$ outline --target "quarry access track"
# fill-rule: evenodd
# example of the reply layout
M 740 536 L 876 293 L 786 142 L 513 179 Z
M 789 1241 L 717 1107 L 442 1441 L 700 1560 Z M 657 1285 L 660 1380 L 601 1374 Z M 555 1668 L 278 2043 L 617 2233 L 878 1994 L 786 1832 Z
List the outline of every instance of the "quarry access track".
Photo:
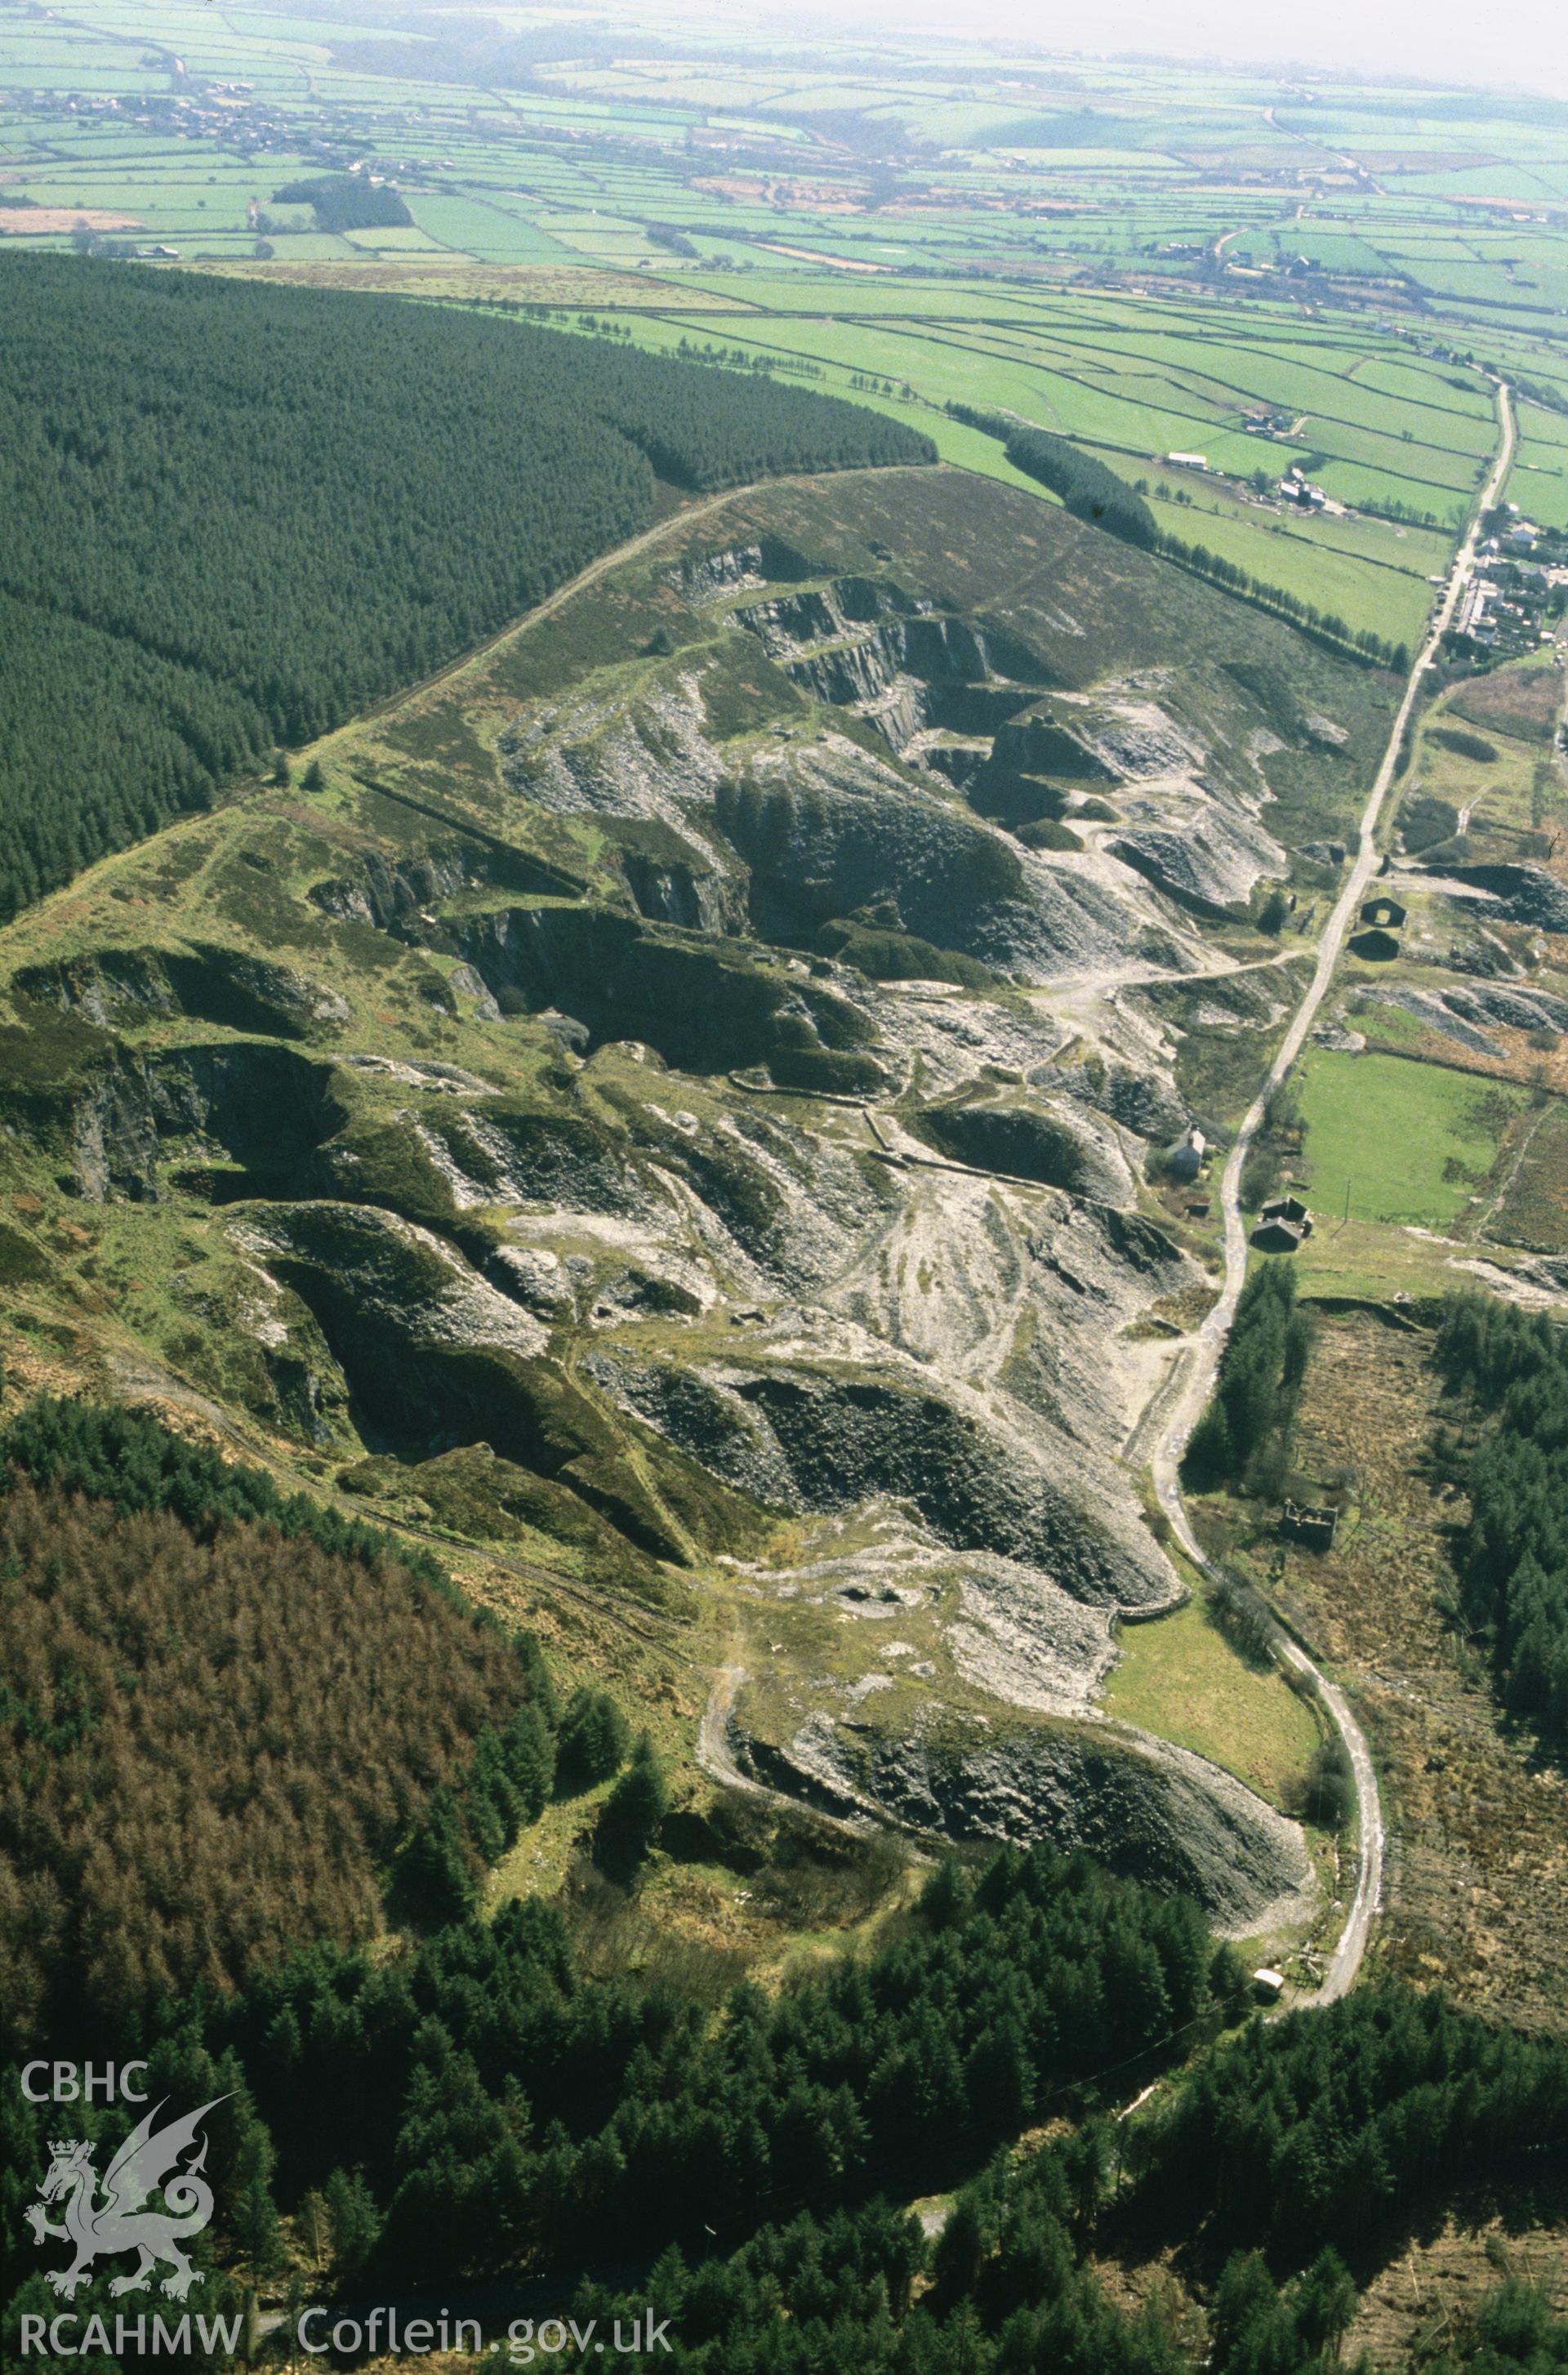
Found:
M 1259 1093 L 1242 1122 L 1224 1167 L 1220 1192 L 1224 1228 L 1224 1285 L 1220 1300 L 1182 1352 L 1156 1399 L 1164 1424 L 1150 1463 L 1156 1495 L 1185 1554 L 1202 1573 L 1217 1579 L 1217 1571 L 1197 1541 L 1181 1492 L 1179 1468 L 1191 1431 L 1208 1403 L 1247 1270 L 1247 1239 L 1240 1204 L 1241 1172 L 1271 1098 L 1293 1065 L 1325 998 L 1357 908 L 1380 862 L 1377 836 L 1421 689 L 1473 569 L 1482 517 L 1497 500 L 1513 456 L 1515 426 L 1509 385 L 1494 379 L 1499 427 L 1497 452 L 1409 675 L 1385 752 L 1362 818 L 1357 857 L 1317 944 L 1315 972 Z M 1376 1776 L 1366 1739 L 1344 1696 L 1295 1640 L 1281 1637 L 1280 1654 L 1311 1683 L 1347 1750 L 1355 1783 L 1358 1811 L 1357 1875 L 1349 1917 L 1319 1987 L 1295 2002 L 1322 2004 L 1346 1994 L 1358 1975 L 1381 1898 L 1385 1841 Z M 1141 1421 L 1132 1439 L 1136 1443 L 1145 1431 Z

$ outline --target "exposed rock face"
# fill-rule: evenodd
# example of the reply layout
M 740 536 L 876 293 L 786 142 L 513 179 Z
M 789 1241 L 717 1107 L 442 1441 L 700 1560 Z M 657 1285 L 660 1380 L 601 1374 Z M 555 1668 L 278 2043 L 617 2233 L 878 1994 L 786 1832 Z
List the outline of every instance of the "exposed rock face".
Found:
M 716 810 L 718 825 L 749 871 L 749 906 L 753 925 L 762 936 L 805 944 L 826 920 L 891 898 L 906 930 L 942 948 L 956 949 L 1004 975 L 1040 982 L 1111 955 L 1122 942 L 1126 911 L 1093 877 L 1055 871 L 946 798 L 927 795 L 843 738 L 831 737 L 804 751 L 760 752 L 743 782 L 721 789 Z
M 1450 1011 L 1470 1021 L 1528 1032 L 1547 1030 L 1560 1034 L 1568 1029 L 1568 1001 L 1545 991 L 1491 986 L 1475 989 L 1452 988 L 1444 994 L 1444 1002 Z
M 1414 1015 L 1438 1034 L 1472 1052 L 1486 1055 L 1495 1053 L 1495 1043 L 1488 1034 L 1456 1016 L 1439 993 L 1400 985 L 1377 985 L 1360 991 L 1361 1004 L 1392 1006 Z
M 888 581 L 846 577 L 829 585 L 744 607 L 736 614 L 795 680 L 820 702 L 860 709 L 900 753 L 929 725 L 955 727 L 981 714 L 996 724 L 1028 695 L 997 684 L 1009 661 L 1037 673 L 1036 664 L 1004 637 L 990 638 L 962 619 L 932 615 Z
M 1047 1841 L 1060 1850 L 1086 1849 L 1128 1877 L 1192 1894 L 1220 1930 L 1244 1933 L 1287 1916 L 1311 1894 L 1311 1868 L 1301 1832 L 1219 1767 L 1149 1735 L 1117 1735 L 1111 1727 L 1060 1724 L 973 1734 L 966 1743 L 927 1735 L 898 1740 L 817 1719 L 784 1745 L 742 1739 L 737 1752 L 743 1766 L 832 1811 L 846 1814 L 871 1804 L 920 1829 L 960 1840 Z
M 778 537 L 765 535 L 756 540 L 711 549 L 686 558 L 668 576 L 695 608 L 702 609 L 735 593 L 758 587 L 767 583 L 806 578 L 811 573 L 806 561 Z
M 971 1101 L 927 1108 L 920 1117 L 920 1128 L 941 1152 L 980 1168 L 1065 1189 L 1074 1195 L 1116 1205 L 1131 1199 L 1133 1178 L 1114 1138 L 1061 1104 L 1036 1099 L 1026 1102 Z
M 766 1064 L 779 1084 L 852 1093 L 880 1088 L 886 1076 L 868 1049 L 877 1034 L 864 1012 L 840 993 L 685 936 L 664 935 L 607 910 L 557 906 L 498 910 L 458 930 L 465 955 L 493 994 L 515 992 L 536 1007 L 562 1001 L 585 1024 L 592 1045 L 631 1037 L 654 1046 L 665 1061 L 697 1072 Z
M 1117 834 L 1108 845 L 1112 852 L 1185 907 L 1206 916 L 1221 917 L 1229 907 L 1245 903 L 1254 882 L 1267 870 L 1283 871 L 1284 854 L 1266 834 L 1230 817 L 1221 829 L 1213 819 L 1205 816 L 1182 832 L 1152 827 Z
M 1361 993 L 1363 1002 L 1396 1006 L 1417 1016 L 1436 1033 L 1474 1053 L 1497 1055 L 1503 1046 L 1496 1034 L 1499 1029 L 1561 1035 L 1568 1027 L 1568 1002 L 1550 993 L 1511 985 L 1489 984 L 1473 989 L 1460 987 L 1430 990 L 1400 985 L 1369 987 Z
M 664 1513 L 588 1399 L 540 1360 L 548 1332 L 537 1318 L 478 1277 L 440 1238 L 383 1211 L 340 1204 L 252 1208 L 230 1224 L 232 1244 L 307 1306 L 364 1417 L 394 1441 L 424 1448 L 483 1442 L 503 1458 L 563 1486 L 606 1516 L 639 1548 L 667 1559 L 685 1554 Z
M 783 1366 L 678 1368 L 661 1364 L 639 1366 L 600 1356 L 592 1372 L 660 1432 L 727 1481 L 778 1507 L 845 1510 L 876 1500 L 898 1501 L 913 1508 L 938 1541 L 1020 1562 L 1048 1576 L 1070 1596 L 1095 1606 L 1144 1608 L 1170 1604 L 1181 1594 L 1149 1535 L 1126 1522 L 1103 1469 L 1088 1481 L 1083 1459 L 1048 1428 L 1040 1450 L 1019 1430 L 990 1426 L 958 1397 L 920 1390 L 919 1377 L 891 1374 L 873 1379 Z
M 104 950 L 24 971 L 15 977 L 15 987 L 24 995 L 68 1011 L 78 1010 L 104 1028 L 129 1011 L 183 1015 L 237 1029 L 289 1037 L 318 1035 L 312 1026 L 342 1024 L 352 1011 L 340 994 L 309 979 L 289 966 L 221 946 L 198 946 L 192 951 Z
M 621 861 L 627 882 L 639 912 L 650 920 L 670 924 L 685 929 L 713 933 L 724 930 L 738 920 L 738 907 L 722 873 L 694 858 L 656 858 L 643 852 L 628 851 Z
M 1488 912 L 1550 933 L 1568 933 L 1568 889 L 1544 868 L 1536 865 L 1498 863 L 1444 866 L 1443 880 L 1475 892 Z
M 1100 1062 L 1077 1068 L 1072 1077 L 1072 1094 L 1081 1103 L 1092 1105 L 1139 1137 L 1153 1143 L 1167 1143 L 1185 1129 L 1188 1118 L 1185 1108 L 1161 1076 L 1138 1066 Z
M 544 1349 L 545 1330 L 534 1318 L 480 1279 L 440 1238 L 390 1213 L 348 1204 L 254 1209 L 230 1227 L 233 1244 L 264 1267 L 293 1273 L 307 1303 L 317 1291 L 335 1306 L 352 1305 L 358 1325 L 383 1324 L 409 1346 L 500 1350 L 531 1357 Z
M 355 876 L 324 880 L 314 886 L 310 895 L 324 913 L 340 920 L 371 924 L 382 929 L 393 928 L 429 908 L 439 899 L 454 894 L 466 885 L 474 862 L 470 854 L 455 848 L 427 852 L 418 857 L 397 861 L 378 850 L 366 850 Z
M 92 1200 L 158 1201 L 160 1168 L 173 1143 L 194 1153 L 211 1152 L 306 1193 L 314 1150 L 342 1120 L 330 1065 L 274 1043 L 197 1043 L 142 1056 L 116 1044 L 80 1078 L 45 1093 L 21 1092 L 11 1101 L 30 1134 L 70 1164 L 78 1192 Z

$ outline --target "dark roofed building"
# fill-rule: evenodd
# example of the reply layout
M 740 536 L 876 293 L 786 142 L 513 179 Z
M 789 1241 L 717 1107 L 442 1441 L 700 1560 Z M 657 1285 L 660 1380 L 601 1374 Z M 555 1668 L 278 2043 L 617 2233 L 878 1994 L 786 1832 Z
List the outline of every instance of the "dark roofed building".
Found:
M 1403 927 L 1407 920 L 1407 909 L 1398 902 L 1385 893 L 1365 901 L 1361 910 L 1361 920 L 1363 925 L 1386 927 L 1397 929 Z
M 1280 1219 L 1262 1222 L 1253 1230 L 1250 1242 L 1258 1250 L 1270 1253 L 1293 1253 L 1299 1249 L 1305 1232 Z
M 1386 963 L 1399 955 L 1399 941 L 1393 933 L 1381 928 L 1372 928 L 1351 936 L 1349 945 L 1351 953 L 1368 962 Z
M 1178 1179 L 1190 1181 L 1196 1179 L 1201 1171 L 1206 1150 L 1206 1142 L 1203 1133 L 1195 1126 L 1189 1128 L 1181 1140 L 1166 1151 L 1165 1158 L 1171 1176 Z

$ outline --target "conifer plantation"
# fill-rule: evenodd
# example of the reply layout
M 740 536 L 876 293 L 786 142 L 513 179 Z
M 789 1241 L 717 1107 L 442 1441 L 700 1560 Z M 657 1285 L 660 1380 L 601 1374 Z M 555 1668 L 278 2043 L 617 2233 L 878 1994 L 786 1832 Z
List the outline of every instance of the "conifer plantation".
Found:
M 1439 1337 L 1436 1358 L 1465 1424 L 1438 1444 L 1441 1463 L 1469 1495 L 1470 1516 L 1455 1548 L 1463 1613 L 1487 1643 L 1497 1692 L 1507 1707 L 1532 1723 L 1555 1755 L 1568 1751 L 1568 1339 L 1554 1319 L 1477 1293 L 1453 1297 Z
M 1311 1323 L 1297 1305 L 1297 1276 L 1289 1258 L 1267 1261 L 1252 1271 L 1239 1299 L 1234 1323 L 1220 1362 L 1214 1400 L 1193 1432 L 1184 1461 L 1184 1479 L 1201 1490 L 1230 1483 L 1267 1497 L 1279 1495 L 1288 1467 L 1297 1409 L 1311 1348 Z
M 0 860 L 0 919 L 257 765 L 277 746 L 305 742 L 490 633 L 653 517 L 657 480 L 708 490 L 775 473 L 932 459 L 930 442 L 895 421 L 839 400 L 443 308 L 40 255 L 6 261 L 0 360 L 0 802 L 9 828 Z
M 360 1940 L 376 1931 L 389 1872 L 417 1916 L 470 1908 L 476 1874 L 544 1804 L 552 1768 L 548 1686 L 533 1647 L 469 1609 L 433 1570 L 419 1571 L 366 1529 L 311 1522 L 255 1471 L 236 1471 L 124 1412 L 43 1403 L 24 1412 L 0 1445 L 7 1482 L 0 1499 L 0 2031 L 8 2051 L 86 2024 L 135 2025 L 160 1998 L 193 1988 L 233 1986 L 259 1958 L 275 1959 L 306 1938 Z

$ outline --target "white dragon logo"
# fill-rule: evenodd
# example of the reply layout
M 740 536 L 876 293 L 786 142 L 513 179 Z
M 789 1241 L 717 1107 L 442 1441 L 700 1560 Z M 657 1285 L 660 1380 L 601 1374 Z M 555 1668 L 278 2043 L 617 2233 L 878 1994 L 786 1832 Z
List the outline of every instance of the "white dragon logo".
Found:
M 183 2169 L 176 2167 L 180 2156 L 196 2142 L 200 2121 L 226 2097 L 219 2097 L 156 2132 L 152 2126 L 163 2104 L 150 2110 L 115 2155 L 102 2179 L 103 2201 L 95 2202 L 100 2178 L 91 2164 L 93 2144 L 74 2139 L 51 2143 L 52 2160 L 40 2190 L 41 2199 L 25 2212 L 37 2244 L 51 2237 L 72 2243 L 77 2256 L 69 2269 L 47 2272 L 48 2284 L 68 2299 L 87 2279 L 97 2257 L 135 2250 L 140 2254 L 136 2269 L 111 2283 L 112 2295 L 147 2289 L 156 2263 L 166 2263 L 172 2272 L 160 2285 L 162 2293 L 182 2300 L 204 2277 L 180 2249 L 181 2241 L 203 2231 L 215 2207 L 211 2190 L 200 2174 L 206 2163 L 207 2139 L 203 2136 L 198 2156 Z M 50 2223 L 41 2204 L 65 2199 L 64 2224 Z M 164 2213 L 143 2208 L 147 2196 L 159 2189 L 169 2208 Z

